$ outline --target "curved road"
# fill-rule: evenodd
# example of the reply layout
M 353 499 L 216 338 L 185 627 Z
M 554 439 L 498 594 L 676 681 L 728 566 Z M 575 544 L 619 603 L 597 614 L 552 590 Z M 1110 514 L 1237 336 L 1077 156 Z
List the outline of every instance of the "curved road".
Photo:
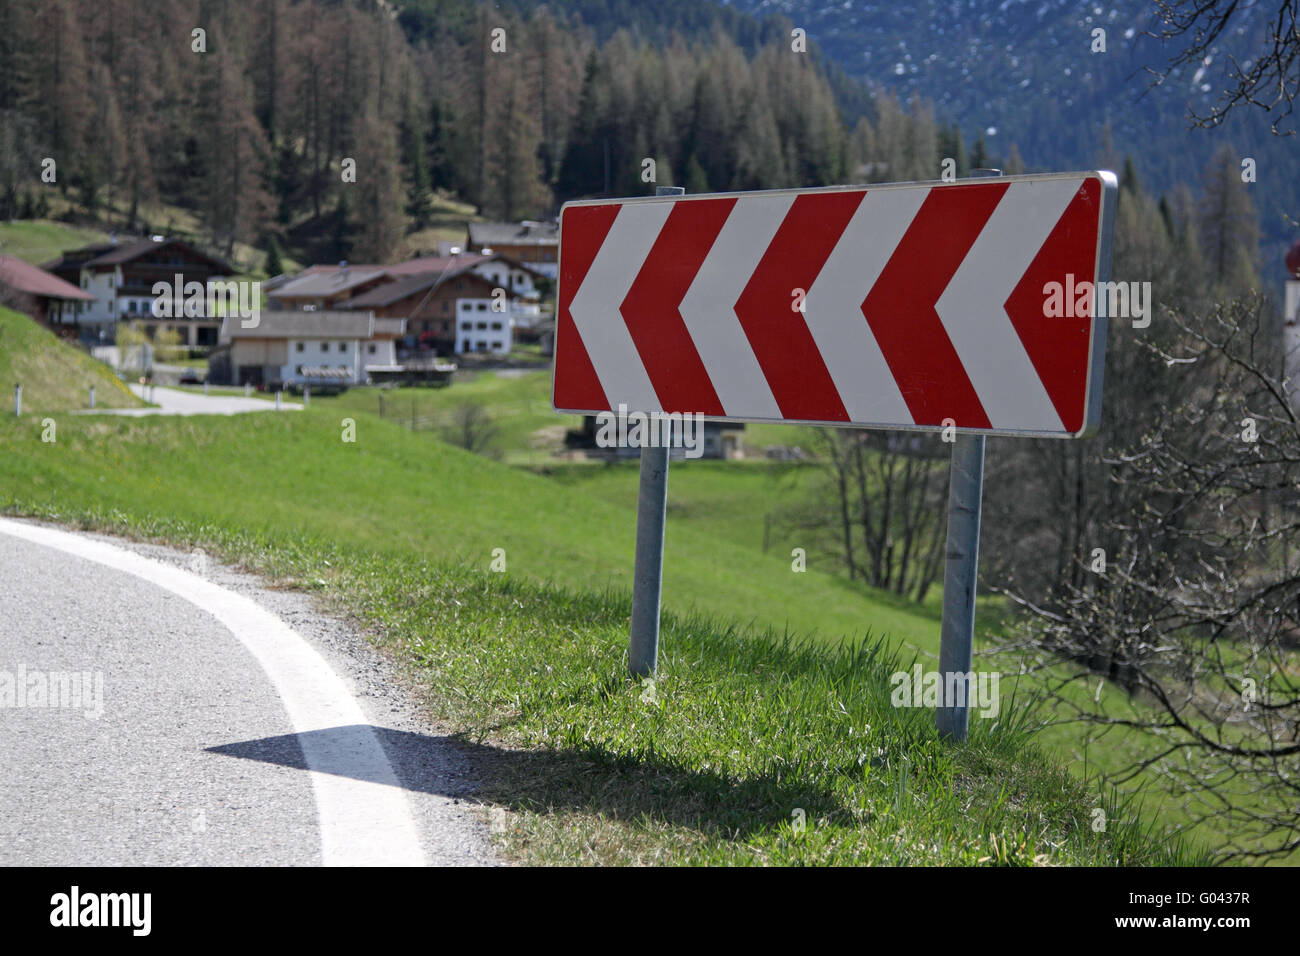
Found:
M 202 556 L 0 518 L 0 784 L 0 865 L 405 865 L 495 863 L 484 823 L 472 807 L 473 780 L 455 745 L 430 727 L 390 664 L 341 624 L 319 617 L 305 596 L 267 591 L 253 579 L 214 565 Z

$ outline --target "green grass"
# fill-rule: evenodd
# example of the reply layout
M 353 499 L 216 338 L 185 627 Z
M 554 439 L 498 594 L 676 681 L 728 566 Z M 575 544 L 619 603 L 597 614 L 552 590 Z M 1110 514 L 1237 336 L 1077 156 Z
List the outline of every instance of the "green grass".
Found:
M 1028 731 L 1012 714 L 998 722 L 976 721 L 969 744 L 957 748 L 939 741 L 930 712 L 892 707 L 888 675 L 909 663 L 876 642 L 835 650 L 752 634 L 708 618 L 666 616 L 659 673 L 653 682 L 632 682 L 624 672 L 628 602 L 623 594 L 576 593 L 525 584 L 481 571 L 423 566 L 397 577 L 379 566 L 346 574 L 348 599 L 359 600 L 363 619 L 380 622 L 384 642 L 414 664 L 435 711 L 459 726 L 494 772 L 482 797 L 510 811 L 498 835 L 509 854 L 533 863 L 647 864 L 1113 865 L 1191 863 L 1197 856 L 1155 834 L 1135 806 L 1095 796 L 1032 746 Z M 1105 833 L 1093 833 L 1090 823 L 1099 806 L 1113 823 Z
M 96 243 L 109 242 L 109 235 L 101 230 L 75 226 L 49 219 L 0 222 L 0 254 L 13 256 L 35 265 L 41 265 L 59 258 L 64 251 Z
M 6 413 L 12 417 L 12 385 L 23 385 L 22 406 L 25 420 L 47 413 L 88 408 L 88 387 L 95 385 L 97 408 L 139 407 L 143 404 L 109 368 L 73 346 L 63 342 L 25 315 L 0 307 L 0 386 L 6 393 Z
M 389 421 L 316 398 L 309 409 L 295 414 L 153 420 L 100 419 L 74 427 L 61 425 L 58 445 L 32 452 L 27 434 L 2 433 L 23 505 L 61 512 L 118 511 L 141 519 L 153 514 L 158 495 L 183 487 L 185 493 L 165 502 L 166 513 L 187 522 L 242 527 L 283 535 L 317 532 L 347 543 L 387 553 L 411 553 L 487 567 L 496 548 L 504 549 L 511 573 L 580 589 L 630 586 L 636 512 L 446 445 L 426 432 L 414 433 Z M 938 619 L 848 585 L 847 581 L 816 570 L 795 574 L 788 556 L 761 553 L 683 524 L 674 527 L 665 547 L 664 604 L 680 611 L 739 616 L 760 626 L 814 633 L 826 643 L 860 639 L 868 629 L 888 632 L 892 639 L 933 652 L 937 647 Z M 357 443 L 340 442 L 342 418 L 356 421 Z M 635 472 L 624 471 L 625 481 L 636 483 Z

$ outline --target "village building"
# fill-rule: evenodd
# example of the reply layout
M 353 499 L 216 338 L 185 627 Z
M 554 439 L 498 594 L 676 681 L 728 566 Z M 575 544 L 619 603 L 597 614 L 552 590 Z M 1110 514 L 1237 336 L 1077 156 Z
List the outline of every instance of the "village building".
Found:
M 75 326 L 75 318 L 96 299 L 92 294 L 43 269 L 11 256 L 0 255 L 0 304 L 25 314 L 54 331 L 71 334 Z
M 43 268 L 94 297 L 85 308 L 60 317 L 59 324 L 72 325 L 79 337 L 88 343 L 114 341 L 117 322 L 140 320 L 151 337 L 166 327 L 178 330 L 182 344 L 192 347 L 216 346 L 222 316 L 202 314 L 159 318 L 154 315 L 155 286 L 160 283 L 183 289 L 196 282 L 206 292 L 209 282 L 233 274 L 232 266 L 181 240 L 157 237 L 127 241 L 103 243 L 66 251 L 59 260 L 46 264 Z
M 508 353 L 513 348 L 512 307 L 519 296 L 479 274 L 470 262 L 442 272 L 420 272 L 379 287 L 351 302 L 351 308 L 373 310 L 377 316 L 407 318 L 408 332 L 415 345 L 433 349 L 443 354 L 474 352 Z
M 264 310 L 257 325 L 248 329 L 236 316 L 224 321 L 220 334 L 221 344 L 229 346 L 228 364 L 230 384 L 250 384 L 261 387 L 319 385 L 357 385 L 369 383 L 372 372 L 389 370 L 397 365 L 396 344 L 405 331 L 405 319 L 376 316 L 373 311 Z
M 498 253 L 554 280 L 558 277 L 559 232 L 557 223 L 525 221 L 518 223 L 503 222 L 467 223 L 467 251 L 482 253 Z

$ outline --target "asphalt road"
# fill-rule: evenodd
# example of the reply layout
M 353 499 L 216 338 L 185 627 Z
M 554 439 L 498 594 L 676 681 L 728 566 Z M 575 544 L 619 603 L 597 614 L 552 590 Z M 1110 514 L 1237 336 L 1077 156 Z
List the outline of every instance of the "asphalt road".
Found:
M 305 595 L 267 589 L 255 579 L 218 566 L 203 555 L 58 530 L 37 523 L 0 520 L 0 865 L 271 865 L 470 864 L 495 862 L 483 813 L 472 801 L 475 784 L 463 754 L 425 716 L 393 666 L 346 626 L 319 614 Z
M 205 396 L 201 393 L 158 386 L 149 387 L 131 383 L 130 388 L 138 397 L 154 403 L 157 407 L 143 408 L 82 410 L 79 414 L 104 414 L 137 417 L 153 415 L 184 415 L 215 414 L 226 415 L 250 412 L 275 412 L 275 403 L 264 398 L 244 397 L 240 395 L 216 394 Z M 282 410 L 295 411 L 301 410 L 301 404 L 282 399 Z

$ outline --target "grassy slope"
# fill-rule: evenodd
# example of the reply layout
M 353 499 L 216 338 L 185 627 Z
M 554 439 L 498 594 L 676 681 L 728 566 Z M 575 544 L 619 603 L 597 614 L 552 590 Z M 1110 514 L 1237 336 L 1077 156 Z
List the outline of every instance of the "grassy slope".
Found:
M 8 393 L 14 382 L 23 384 L 23 416 L 85 408 L 88 404 L 88 387 L 95 384 L 97 405 L 103 407 L 137 407 L 142 404 L 107 367 L 74 347 L 60 341 L 52 334 L 25 315 L 0 307 L 0 386 Z
M 98 230 L 75 226 L 51 219 L 0 222 L 0 254 L 11 255 L 35 265 L 41 265 L 58 258 L 66 250 L 109 240 L 108 234 Z
M 145 422 L 102 419 L 78 429 L 61 429 L 57 448 L 47 448 L 41 456 L 15 455 L 27 504 L 61 510 L 118 509 L 140 520 L 155 510 L 155 495 L 182 486 L 187 494 L 168 501 L 164 512 L 196 527 L 206 524 L 250 528 L 282 541 L 308 533 L 387 553 L 410 553 L 487 568 L 495 548 L 504 549 L 510 573 L 580 588 L 630 587 L 635 511 L 444 445 L 426 433 L 415 433 L 362 412 L 347 411 L 357 422 L 357 443 L 344 445 L 339 439 L 342 414 L 322 399 L 305 412 L 279 416 L 241 416 L 232 420 L 178 419 Z M 760 553 L 680 522 L 674 525 L 665 550 L 664 605 L 683 611 L 697 610 L 805 633 L 816 629 L 824 639 L 859 638 L 869 629 L 932 651 L 937 647 L 938 621 L 888 600 L 876 600 L 821 572 L 792 573 L 788 559 Z M 635 483 L 635 472 L 624 471 L 627 482 Z
M 58 445 L 41 445 L 20 426 L 0 421 L 0 511 L 34 513 L 193 544 L 313 588 L 356 615 L 417 670 L 434 708 L 478 741 L 476 754 L 496 766 L 486 798 L 511 812 L 500 836 L 512 853 L 537 862 L 1159 863 L 1186 860 L 1178 846 L 1144 834 L 1140 823 L 1093 833 L 1087 823 L 1098 800 L 1028 745 L 1013 719 L 976 722 L 970 748 L 941 746 L 927 712 L 890 707 L 886 674 L 905 663 L 885 650 L 805 650 L 747 638 L 731 620 L 821 622 L 825 630 L 925 631 L 932 621 L 874 603 L 826 575 L 791 575 L 786 562 L 684 527 L 670 536 L 665 593 L 669 607 L 698 605 L 712 617 L 670 614 L 665 619 L 662 670 L 653 690 L 627 681 L 623 669 L 633 515 L 582 491 L 472 456 L 359 412 L 357 444 L 339 442 L 339 411 L 320 401 L 307 413 L 203 419 L 75 419 L 60 429 Z M 486 572 L 492 547 L 506 547 L 510 569 L 503 576 Z M 790 827 L 799 809 L 809 822 L 802 836 Z M 1134 814 L 1109 805 L 1109 818 L 1134 820 Z

